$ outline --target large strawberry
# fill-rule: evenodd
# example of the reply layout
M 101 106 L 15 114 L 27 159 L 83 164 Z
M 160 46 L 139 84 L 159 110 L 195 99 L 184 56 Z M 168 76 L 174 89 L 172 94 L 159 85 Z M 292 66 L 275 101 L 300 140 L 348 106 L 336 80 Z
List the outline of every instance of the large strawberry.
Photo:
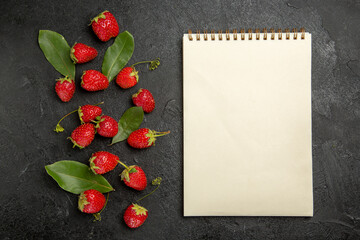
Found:
M 148 210 L 141 206 L 137 204 L 131 204 L 126 210 L 123 217 L 125 222 L 128 227 L 133 228 L 137 228 L 141 226 L 144 223 L 148 216 Z
M 87 70 L 86 72 L 85 70 L 81 78 L 82 79 L 81 83 L 81 87 L 86 90 L 89 91 L 97 91 L 106 89 L 109 85 L 109 81 L 108 81 L 107 77 L 100 72 L 95 70 Z
M 81 125 L 74 130 L 71 135 L 72 136 L 67 139 L 70 139 L 74 145 L 73 147 L 77 146 L 78 147 L 81 149 L 86 147 L 86 146 L 90 145 L 93 140 L 95 136 L 95 128 L 93 124 L 89 123 L 86 123 Z
M 100 40 L 105 42 L 106 41 L 110 40 L 112 37 L 116 37 L 119 33 L 119 27 L 117 22 L 114 16 L 108 11 L 104 11 L 97 16 L 93 19 L 91 21 L 91 25 L 94 32 Z
M 106 200 L 104 195 L 100 192 L 96 190 L 92 189 L 84 191 L 80 194 L 78 203 L 78 207 L 81 212 L 88 213 L 96 213 L 102 210 L 105 204 Z
M 139 78 L 138 73 L 134 67 L 135 65 L 145 63 L 150 63 L 149 66 L 149 70 L 151 71 L 156 69 L 160 64 L 160 57 L 156 59 L 151 61 L 144 61 L 136 63 L 129 67 L 126 67 L 121 70 L 117 76 L 116 81 L 116 82 L 121 88 L 126 89 L 135 86 L 138 82 Z
M 67 102 L 71 100 L 74 94 L 75 90 L 75 81 L 67 77 L 65 77 L 56 80 L 55 90 L 58 96 L 63 102 Z
M 153 111 L 155 107 L 155 101 L 153 97 L 153 96 L 149 90 L 140 88 L 138 92 L 132 95 L 132 99 L 134 104 L 137 106 L 142 107 L 143 111 L 147 113 L 149 113 Z
M 100 117 L 98 117 L 96 118 L 97 122 L 96 126 L 97 132 L 100 135 L 104 137 L 114 137 L 118 132 L 118 123 L 116 120 L 109 116 L 104 115 Z
M 147 180 L 146 176 L 144 172 L 139 166 L 134 165 L 132 166 L 126 167 L 126 168 L 121 174 L 121 180 L 128 186 L 136 190 L 138 190 L 140 191 L 145 189 L 147 185 Z
M 62 117 L 57 124 L 55 129 L 53 130 L 57 132 L 62 132 L 65 130 L 64 129 L 60 124 L 61 121 L 73 113 L 78 112 L 78 113 L 81 123 L 88 123 L 94 120 L 95 120 L 96 117 L 101 115 L 102 111 L 103 110 L 99 107 L 95 105 L 82 105 L 84 106 L 80 106 L 78 109 L 71 112 Z M 100 103 L 99 103 L 96 105 L 103 104 L 103 102 L 102 102 Z
M 92 155 L 89 161 L 90 161 L 90 167 L 92 171 L 96 174 L 103 174 L 108 172 L 114 169 L 118 163 L 119 161 L 119 157 L 111 153 L 104 151 L 99 151 L 97 152 L 92 154 Z
M 102 110 L 99 106 L 91 105 L 84 105 L 79 107 L 78 112 L 79 117 L 82 123 L 88 123 L 95 120 L 95 118 L 101 115 L 102 114 Z
M 96 49 L 81 43 L 75 43 L 71 49 L 70 52 L 70 56 L 73 61 L 75 64 L 79 64 L 88 62 L 92 60 L 96 57 L 98 53 Z
M 155 143 L 156 139 L 156 137 L 162 136 L 167 134 L 171 132 L 170 131 L 164 132 L 159 132 L 145 128 L 141 128 L 131 133 L 128 138 L 127 141 L 129 145 L 135 148 L 140 148 L 138 149 L 146 148 L 151 146 Z

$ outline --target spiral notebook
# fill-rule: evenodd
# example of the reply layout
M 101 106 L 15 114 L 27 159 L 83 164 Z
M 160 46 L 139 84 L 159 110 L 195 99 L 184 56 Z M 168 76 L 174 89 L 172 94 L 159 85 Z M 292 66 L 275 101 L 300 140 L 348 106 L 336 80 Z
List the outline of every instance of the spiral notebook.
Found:
M 311 121 L 311 34 L 302 30 L 268 31 L 254 31 L 215 32 L 200 32 L 184 34 L 183 43 L 184 169 L 184 216 L 313 216 Z

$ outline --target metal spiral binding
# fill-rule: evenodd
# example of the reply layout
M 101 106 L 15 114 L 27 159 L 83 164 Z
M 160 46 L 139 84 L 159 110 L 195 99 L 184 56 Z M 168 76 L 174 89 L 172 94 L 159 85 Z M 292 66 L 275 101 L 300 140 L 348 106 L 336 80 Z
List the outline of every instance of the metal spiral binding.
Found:
M 278 40 L 283 40 L 283 33 L 285 34 L 285 39 L 290 41 L 291 37 L 290 33 L 292 32 L 294 41 L 298 39 L 298 34 L 300 34 L 300 37 L 302 40 L 305 39 L 305 29 L 301 27 L 298 33 L 297 28 L 293 28 L 291 31 L 287 28 L 283 31 L 281 28 L 277 30 L 277 34 L 274 28 L 271 28 L 269 34 L 271 40 L 275 40 L 276 36 Z M 259 28 L 255 28 L 255 39 L 260 41 L 261 36 L 261 32 Z M 230 30 L 226 28 L 225 33 L 225 38 L 228 42 L 231 39 Z M 232 29 L 233 40 L 238 40 L 238 29 Z M 263 36 L 263 40 L 268 40 L 268 32 L 266 28 L 262 29 Z M 253 32 L 251 28 L 247 30 L 248 36 L 248 40 L 253 40 Z M 245 29 L 241 28 L 240 31 L 240 39 L 245 41 Z M 216 38 L 215 30 L 210 30 L 210 38 L 213 42 Z M 196 40 L 199 41 L 201 40 L 201 34 L 200 30 L 197 30 L 195 36 Z M 208 31 L 204 29 L 203 34 L 203 39 L 208 42 Z M 222 30 L 219 30 L 217 36 L 218 34 L 218 40 L 223 41 L 223 35 Z M 188 37 L 190 41 L 193 41 L 194 39 L 192 35 L 192 30 L 188 30 Z

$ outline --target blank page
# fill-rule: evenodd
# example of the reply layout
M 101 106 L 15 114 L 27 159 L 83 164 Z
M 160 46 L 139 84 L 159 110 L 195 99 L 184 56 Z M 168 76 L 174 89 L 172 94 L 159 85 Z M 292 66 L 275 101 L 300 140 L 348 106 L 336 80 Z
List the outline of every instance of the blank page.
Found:
M 194 37 L 191 42 L 186 33 L 183 37 L 184 138 L 184 216 L 313 216 L 311 131 L 311 34 L 305 32 L 305 39 L 301 39 L 300 32 L 295 40 L 292 32 L 288 41 L 284 35 L 281 41 L 276 33 L 276 39 L 271 41 L 269 33 L 266 41 L 260 33 L 260 39 L 256 41 L 254 33 L 251 41 L 247 33 L 242 41 L 239 33 L 236 41 L 230 33 L 230 40 L 226 40 L 225 33 L 220 41 L 217 34 L 215 40 L 204 40 L 204 35 L 200 33 L 200 41 Z

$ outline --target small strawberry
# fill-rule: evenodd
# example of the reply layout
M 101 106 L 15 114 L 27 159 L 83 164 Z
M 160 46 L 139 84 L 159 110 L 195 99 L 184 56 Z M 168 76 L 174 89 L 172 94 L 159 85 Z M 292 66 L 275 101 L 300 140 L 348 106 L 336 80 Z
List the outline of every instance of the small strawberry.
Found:
M 164 132 L 159 132 L 145 128 L 141 128 L 131 133 L 128 138 L 127 141 L 129 145 L 135 148 L 140 148 L 138 149 L 146 148 L 151 146 L 155 143 L 156 139 L 156 137 L 162 136 L 167 134 L 171 132 L 170 131 Z
M 96 213 L 102 210 L 105 205 L 106 200 L 104 195 L 100 192 L 96 190 L 92 189 L 84 191 L 80 194 L 78 203 L 78 207 L 81 212 L 88 213 Z
M 118 132 L 118 124 L 116 120 L 109 116 L 104 115 L 100 117 L 97 117 L 96 120 L 98 120 L 94 122 L 98 123 L 96 125 L 97 133 L 102 136 L 105 137 L 114 137 Z
M 79 64 L 88 62 L 92 60 L 96 57 L 98 53 L 96 49 L 81 43 L 75 43 L 71 49 L 70 52 L 70 56 L 74 63 L 75 64 Z
M 56 80 L 55 90 L 59 98 L 64 102 L 69 102 L 73 96 L 75 91 L 75 81 L 67 77 L 64 78 L 61 78 Z
M 93 124 L 89 123 L 84 123 L 86 124 L 83 124 L 78 127 L 72 132 L 71 137 L 68 137 L 68 139 L 70 139 L 74 145 L 73 147 L 77 146 L 78 147 L 81 149 L 91 144 L 95 136 L 95 128 Z
M 58 133 L 64 131 L 64 129 L 60 124 L 61 121 L 73 113 L 78 112 L 79 117 L 82 124 L 84 123 L 88 123 L 94 120 L 95 120 L 96 117 L 101 115 L 102 111 L 102 110 L 100 107 L 96 106 L 104 103 L 102 102 L 95 105 L 84 105 L 79 107 L 78 109 L 71 112 L 62 117 L 57 124 L 55 129 L 53 130 Z
M 92 171 L 96 174 L 103 174 L 108 172 L 114 169 L 118 163 L 119 161 L 119 157 L 115 155 L 105 151 L 98 151 L 100 152 L 93 153 L 89 161 L 90 161 L 90 167 Z
M 94 120 L 96 120 L 94 119 L 102 114 L 102 110 L 100 107 L 93 105 L 84 105 L 79 107 L 78 112 L 79 117 L 82 123 L 88 123 Z
M 149 68 L 151 71 L 156 69 L 160 64 L 160 59 L 158 58 L 152 61 L 144 61 L 133 64 L 131 67 L 127 67 L 123 68 L 117 76 L 116 81 L 116 82 L 121 88 L 126 89 L 135 86 L 138 82 L 139 78 L 138 73 L 139 72 L 135 70 L 134 66 L 138 64 L 145 63 L 150 63 Z
M 134 165 L 132 166 L 126 167 L 126 168 L 121 174 L 121 179 L 127 186 L 139 191 L 143 190 L 146 188 L 147 184 L 147 180 L 146 176 L 144 172 L 139 166 Z
M 107 77 L 100 72 L 95 70 L 87 70 L 86 72 L 85 70 L 81 78 L 82 79 L 81 83 L 81 87 L 86 90 L 89 91 L 97 91 L 106 89 L 109 85 L 109 81 L 108 81 Z
M 155 107 L 155 101 L 153 97 L 153 96 L 149 90 L 140 88 L 138 92 L 132 95 L 132 99 L 134 104 L 137 106 L 142 107 L 143 111 L 147 113 L 149 113 L 153 111 Z
M 141 226 L 144 223 L 148 216 L 148 210 L 141 206 L 137 204 L 131 204 L 126 210 L 123 217 L 125 222 L 128 227 L 133 228 L 137 228 Z
M 93 19 L 91 21 L 92 28 L 94 32 L 100 40 L 105 42 L 109 40 L 113 37 L 116 37 L 119 33 L 119 27 L 117 22 L 114 16 L 108 11 L 104 11 L 97 16 Z
M 126 210 L 123 217 L 125 222 L 128 227 L 133 228 L 137 228 L 141 226 L 144 223 L 148 216 L 148 210 L 141 206 L 133 203 Z M 159 177 L 152 181 L 152 185 L 157 185 L 156 189 L 155 189 L 150 193 L 146 195 L 138 200 L 136 201 L 138 202 L 147 197 L 156 191 L 160 185 L 162 179 Z

